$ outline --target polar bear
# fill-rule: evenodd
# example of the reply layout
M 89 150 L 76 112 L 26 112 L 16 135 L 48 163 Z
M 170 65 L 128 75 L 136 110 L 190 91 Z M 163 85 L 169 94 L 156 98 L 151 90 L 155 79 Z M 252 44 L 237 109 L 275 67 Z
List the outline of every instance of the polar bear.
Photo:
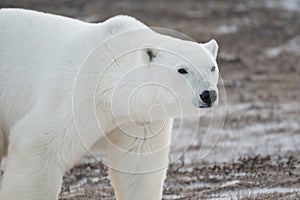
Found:
M 162 190 L 168 163 L 168 156 L 173 119 L 182 116 L 199 116 L 218 103 L 218 92 L 217 85 L 219 74 L 218 66 L 216 61 L 218 45 L 214 39 L 204 44 L 175 38 L 158 33 L 131 16 L 116 16 L 98 24 L 87 23 L 70 18 L 21 9 L 0 9 L 0 158 L 8 156 L 0 193 L 0 200 L 54 200 L 58 198 L 64 172 L 71 167 L 99 141 L 102 145 L 107 157 L 110 178 L 118 200 L 157 200 L 162 198 Z

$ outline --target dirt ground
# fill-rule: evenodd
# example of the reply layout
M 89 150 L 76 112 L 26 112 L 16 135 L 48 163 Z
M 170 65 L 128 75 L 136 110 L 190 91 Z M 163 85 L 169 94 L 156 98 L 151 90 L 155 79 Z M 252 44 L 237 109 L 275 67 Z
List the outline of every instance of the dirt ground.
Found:
M 199 1 L 195 0 L 178 1 L 170 0 L 163 1 L 129 0 L 120 1 L 100 0 L 79 0 L 75 1 L 65 0 L 0 0 L 0 7 L 23 7 L 72 17 L 91 22 L 97 22 L 118 14 L 126 14 L 134 16 L 150 26 L 168 28 L 183 32 L 199 42 L 204 42 L 214 37 L 219 43 L 220 49 L 218 60 L 221 76 L 224 82 L 219 84 L 226 89 L 226 98 L 216 111 L 216 118 L 222 120 L 226 114 L 224 126 L 221 134 L 214 130 L 205 137 L 207 125 L 205 116 L 199 123 L 201 127 L 197 133 L 197 139 L 191 144 L 189 149 L 182 155 L 187 144 L 181 141 L 192 134 L 188 130 L 190 122 L 186 121 L 187 130 L 172 142 L 171 156 L 181 155 L 170 166 L 164 188 L 164 199 L 248 199 L 300 199 L 300 0 L 203 0 Z M 63 186 L 60 200 L 81 199 L 114 199 L 113 190 L 109 183 L 107 172 L 107 167 L 100 162 L 87 156 L 64 176 Z M 199 149 L 203 150 L 205 156 L 199 156 Z M 217 112 L 224 109 L 226 103 L 226 112 Z

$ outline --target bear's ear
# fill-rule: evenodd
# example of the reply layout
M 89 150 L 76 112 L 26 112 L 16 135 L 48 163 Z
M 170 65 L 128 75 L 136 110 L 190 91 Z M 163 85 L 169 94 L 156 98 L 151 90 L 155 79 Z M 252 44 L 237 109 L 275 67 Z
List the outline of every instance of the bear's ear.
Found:
M 213 57 L 216 59 L 218 51 L 218 49 L 219 47 L 217 42 L 215 42 L 217 41 L 213 39 L 208 42 L 203 44 L 203 45 L 208 51 L 212 53 Z
M 156 47 L 150 46 L 144 46 L 139 49 L 140 53 L 140 59 L 142 59 L 141 62 L 145 64 L 145 63 L 149 64 L 150 63 L 154 60 L 158 53 L 158 49 L 154 48 Z
M 157 53 L 155 49 L 151 48 L 146 48 L 145 51 L 147 59 L 149 63 L 152 62 L 155 57 L 156 57 Z

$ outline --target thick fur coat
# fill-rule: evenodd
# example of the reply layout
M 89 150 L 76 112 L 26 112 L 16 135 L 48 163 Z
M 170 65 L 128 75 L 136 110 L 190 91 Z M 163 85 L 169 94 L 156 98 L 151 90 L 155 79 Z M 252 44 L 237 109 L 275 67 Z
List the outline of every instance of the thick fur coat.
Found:
M 158 200 L 162 198 L 162 190 L 168 164 L 168 155 L 173 118 L 183 116 L 199 115 L 204 113 L 203 103 L 199 96 L 204 90 L 213 89 L 217 91 L 218 71 L 217 64 L 215 60 L 218 48 L 217 43 L 213 40 L 205 44 L 181 40 L 156 33 L 138 20 L 127 16 L 119 16 L 111 18 L 102 23 L 92 24 L 64 17 L 21 9 L 0 9 L 0 160 L 7 155 L 7 164 L 2 182 L 0 196 L 0 200 L 54 200 L 58 198 L 64 172 L 75 164 L 97 141 L 105 145 L 104 150 L 108 157 L 109 175 L 118 200 Z M 187 70 L 188 74 L 179 74 L 181 68 Z

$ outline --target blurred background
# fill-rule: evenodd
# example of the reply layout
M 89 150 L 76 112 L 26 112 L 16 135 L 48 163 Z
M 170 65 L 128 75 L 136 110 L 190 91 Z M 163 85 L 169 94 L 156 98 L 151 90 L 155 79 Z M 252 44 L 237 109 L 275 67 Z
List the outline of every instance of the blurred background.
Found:
M 156 1 L 136 0 L 113 1 L 106 0 L 0 0 L 0 8 L 10 7 L 32 9 L 75 18 L 88 22 L 100 22 L 115 15 L 122 14 L 134 16 L 149 26 L 169 28 L 186 34 L 199 42 L 206 42 L 213 38 L 217 40 L 220 46 L 218 60 L 220 70 L 223 81 L 219 87 L 225 86 L 227 99 L 225 123 L 221 135 L 217 132 L 208 133 L 204 140 L 203 136 L 207 131 L 205 118 L 199 122 L 201 126 L 198 132 L 199 136 L 186 152 L 175 162 L 171 164 L 164 190 L 164 199 L 300 199 L 300 17 L 300 0 L 187 0 L 183 1 L 175 0 Z M 61 199 L 114 199 L 113 191 L 109 183 L 106 166 L 92 159 L 87 156 L 77 165 L 65 175 Z M 189 136 L 189 122 L 185 122 L 186 132 L 173 144 L 171 153 L 183 152 L 184 146 L 182 141 Z M 208 150 L 209 154 L 202 158 L 196 159 L 200 148 Z M 216 115 L 216 119 L 224 117 Z

